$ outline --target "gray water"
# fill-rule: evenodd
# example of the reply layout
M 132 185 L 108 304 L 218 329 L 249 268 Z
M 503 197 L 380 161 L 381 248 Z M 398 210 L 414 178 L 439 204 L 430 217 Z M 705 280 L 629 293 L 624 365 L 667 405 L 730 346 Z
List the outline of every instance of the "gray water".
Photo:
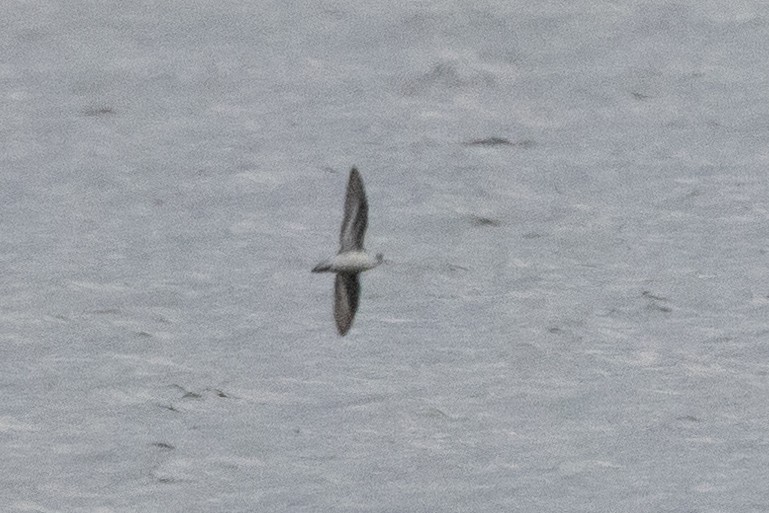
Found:
M 769 512 L 769 7 L 760 1 L 555 2 L 219 2 L 73 2 L 5 2 L 0 27 L 0 264 L 0 511 L 14 512 L 723 512 Z M 367 249 L 384 253 L 388 263 L 364 275 L 360 310 L 348 337 L 337 337 L 332 318 L 332 278 L 310 274 L 312 265 L 336 252 L 347 171 L 355 163 L 364 174 L 370 205 Z

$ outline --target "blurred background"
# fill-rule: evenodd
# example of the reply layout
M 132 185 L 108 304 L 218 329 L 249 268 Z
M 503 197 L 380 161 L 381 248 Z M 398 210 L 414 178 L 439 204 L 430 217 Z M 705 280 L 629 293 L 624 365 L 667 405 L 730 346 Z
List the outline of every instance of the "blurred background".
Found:
M 606 511 L 756 512 L 769 510 L 769 255 L 769 7 L 758 1 L 393 2 L 76 1 L 5 2 L 0 29 L 0 392 L 0 504 L 8 512 L 290 512 Z M 332 319 L 332 278 L 309 273 L 314 264 L 336 252 L 347 173 L 353 164 L 362 171 L 370 204 L 367 249 L 384 253 L 388 263 L 363 275 L 361 305 L 350 334 L 338 338 Z

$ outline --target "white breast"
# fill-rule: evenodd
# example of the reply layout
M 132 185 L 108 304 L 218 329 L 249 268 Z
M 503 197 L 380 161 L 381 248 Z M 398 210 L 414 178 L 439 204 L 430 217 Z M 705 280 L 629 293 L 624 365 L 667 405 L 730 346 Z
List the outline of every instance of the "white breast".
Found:
M 377 266 L 379 262 L 373 257 L 361 251 L 351 251 L 337 254 L 331 261 L 331 270 L 334 272 L 362 272 L 373 268 Z

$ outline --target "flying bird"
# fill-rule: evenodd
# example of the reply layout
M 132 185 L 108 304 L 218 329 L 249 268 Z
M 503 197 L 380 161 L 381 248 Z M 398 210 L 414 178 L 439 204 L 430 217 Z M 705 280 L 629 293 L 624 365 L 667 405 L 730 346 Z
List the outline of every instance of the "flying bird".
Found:
M 337 255 L 316 265 L 311 271 L 315 273 L 326 272 L 336 272 L 334 294 L 334 316 L 338 332 L 342 337 L 349 331 L 359 304 L 360 292 L 359 273 L 376 267 L 383 262 L 383 256 L 380 252 L 374 257 L 366 253 L 363 245 L 368 217 L 368 205 L 361 175 L 354 166 L 350 171 L 344 208 L 344 215 L 340 235 L 340 248 Z

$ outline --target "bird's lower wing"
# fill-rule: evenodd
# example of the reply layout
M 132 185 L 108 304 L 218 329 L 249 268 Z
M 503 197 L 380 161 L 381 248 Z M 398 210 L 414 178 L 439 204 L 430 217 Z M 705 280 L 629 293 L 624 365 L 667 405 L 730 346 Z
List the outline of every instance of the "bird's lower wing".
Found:
M 360 290 L 358 275 L 349 273 L 337 273 L 335 280 L 335 293 L 334 316 L 339 334 L 343 336 L 349 331 L 359 304 Z

